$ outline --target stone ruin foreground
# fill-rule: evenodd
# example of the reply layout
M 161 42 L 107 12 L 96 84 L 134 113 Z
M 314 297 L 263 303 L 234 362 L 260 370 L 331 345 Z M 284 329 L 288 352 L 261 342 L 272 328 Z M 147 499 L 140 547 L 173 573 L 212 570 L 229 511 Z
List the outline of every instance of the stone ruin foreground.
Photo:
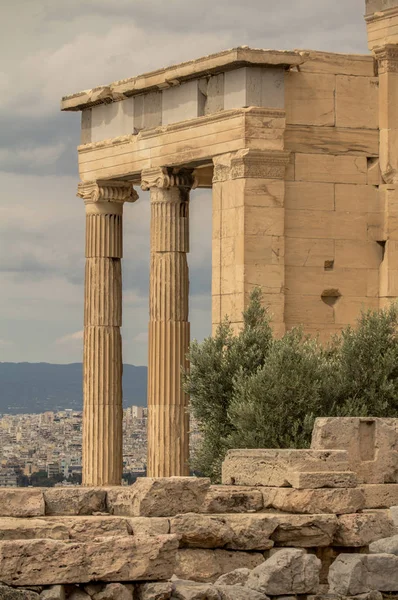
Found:
M 5 600 L 40 600 L 65 600 L 113 600 L 260 600 L 305 597 L 331 598 L 360 596 L 364 600 L 382 600 L 381 592 L 398 592 L 398 419 L 348 418 L 320 418 L 315 423 L 311 448 L 302 450 L 230 450 L 223 464 L 223 483 L 211 486 L 208 479 L 191 477 L 159 478 L 140 478 L 131 486 L 30 489 L 0 488 L 0 599 Z
M 398 297 L 398 5 L 397 0 L 366 0 L 369 56 L 308 51 L 275 51 L 241 47 L 64 97 L 61 110 L 82 112 L 81 144 L 78 148 L 79 182 L 78 193 L 86 205 L 86 256 L 84 362 L 83 479 L 85 485 L 119 485 L 122 478 L 122 355 L 121 346 L 122 302 L 123 206 L 138 199 L 134 185 L 150 192 L 151 214 L 148 391 L 148 476 L 188 476 L 188 400 L 181 387 L 181 368 L 185 366 L 190 337 L 188 306 L 189 199 L 193 188 L 212 188 L 212 318 L 213 328 L 228 314 L 236 331 L 242 325 L 242 314 L 253 286 L 260 286 L 277 335 L 298 324 L 323 340 L 356 320 L 361 308 L 382 308 Z

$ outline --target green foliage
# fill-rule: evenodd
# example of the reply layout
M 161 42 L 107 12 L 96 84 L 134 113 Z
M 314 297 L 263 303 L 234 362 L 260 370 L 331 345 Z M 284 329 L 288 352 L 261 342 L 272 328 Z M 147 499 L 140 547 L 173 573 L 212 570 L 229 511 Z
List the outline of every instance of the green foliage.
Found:
M 356 328 L 348 327 L 325 348 L 298 329 L 291 330 L 280 339 L 273 339 L 269 316 L 262 306 L 260 289 L 255 289 L 251 295 L 250 304 L 243 316 L 243 328 L 236 336 L 227 319 L 219 326 L 215 336 L 207 338 L 200 344 L 194 340 L 190 349 L 190 371 L 183 375 L 186 392 L 190 395 L 190 410 L 197 422 L 203 438 L 193 458 L 193 468 L 214 481 L 219 481 L 222 461 L 228 448 L 254 448 L 309 447 L 314 419 L 319 416 L 398 416 L 398 306 L 394 305 L 383 311 L 369 311 L 361 315 Z

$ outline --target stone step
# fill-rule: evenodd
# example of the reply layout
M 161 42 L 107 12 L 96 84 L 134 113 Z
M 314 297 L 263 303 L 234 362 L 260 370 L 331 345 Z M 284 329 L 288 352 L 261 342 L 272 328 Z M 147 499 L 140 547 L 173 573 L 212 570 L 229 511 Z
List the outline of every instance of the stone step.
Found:
M 97 541 L 80 542 L 46 539 L 0 541 L 0 565 L 1 581 L 8 585 L 21 586 L 88 583 L 92 581 L 109 582 L 167 580 L 173 575 L 177 558 L 178 538 L 172 534 L 163 536 L 141 537 L 132 536 L 103 538 Z
M 27 518 L 0 517 L 0 540 L 52 539 L 57 540 L 90 541 L 96 538 L 110 537 L 164 535 L 170 533 L 170 522 L 168 518 L 125 517 L 105 516 L 84 516 L 64 517 L 60 516 Z
M 98 514 L 109 514 L 119 516 L 167 517 L 186 512 L 200 511 L 210 486 L 210 480 L 206 478 L 186 477 L 171 477 L 169 478 L 139 478 L 132 486 L 115 486 L 108 488 L 74 486 L 47 488 L 0 488 L 0 517 L 77 516 L 86 516 Z
M 107 516 L 97 517 L 0 518 L 0 541 L 52 540 L 78 543 L 101 541 L 107 538 L 138 538 L 171 534 L 177 534 L 180 548 L 217 549 L 264 552 L 274 546 L 307 548 L 336 546 L 362 547 L 381 537 L 386 537 L 396 532 L 389 511 L 377 510 L 364 513 L 342 515 L 338 517 L 333 514 L 319 514 L 305 515 L 278 513 L 229 514 L 209 515 L 193 513 L 185 514 L 170 518 L 124 518 Z
M 289 449 L 277 449 L 273 450 L 263 449 L 246 450 L 232 450 L 228 451 L 222 466 L 222 483 L 231 485 L 281 487 L 290 487 L 289 473 L 342 472 L 350 471 L 347 450 L 319 450 L 305 449 L 301 450 Z
M 291 472 L 287 473 L 287 479 L 292 487 L 298 489 L 338 488 L 353 488 L 357 486 L 357 476 L 351 471 L 323 471 L 321 472 Z

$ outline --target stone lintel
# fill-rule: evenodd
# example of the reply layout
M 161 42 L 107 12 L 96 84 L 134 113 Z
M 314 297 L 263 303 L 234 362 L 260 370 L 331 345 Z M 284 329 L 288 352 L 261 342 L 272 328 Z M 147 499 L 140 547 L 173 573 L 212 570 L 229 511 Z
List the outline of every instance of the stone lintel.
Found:
M 213 159 L 214 167 L 213 183 L 243 178 L 283 179 L 284 179 L 286 168 L 289 163 L 290 157 L 290 152 L 277 150 L 263 150 L 246 149 L 233 153 L 217 156 Z

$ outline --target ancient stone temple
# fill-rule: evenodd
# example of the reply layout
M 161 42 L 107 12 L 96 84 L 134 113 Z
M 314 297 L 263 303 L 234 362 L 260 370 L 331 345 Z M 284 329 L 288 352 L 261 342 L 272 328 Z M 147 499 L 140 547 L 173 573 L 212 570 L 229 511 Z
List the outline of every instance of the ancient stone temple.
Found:
M 368 56 L 310 51 L 275 51 L 240 47 L 68 96 L 62 99 L 62 110 L 82 112 L 81 144 L 78 149 L 80 181 L 78 193 L 85 201 L 87 218 L 84 362 L 84 483 L 101 485 L 121 483 L 122 364 L 120 330 L 121 317 L 122 204 L 136 200 L 134 186 L 150 191 L 151 215 L 150 309 L 149 313 L 148 474 L 152 476 L 188 475 L 188 425 L 185 395 L 181 389 L 180 372 L 186 361 L 189 340 L 188 291 L 189 212 L 190 192 L 194 187 L 213 188 L 212 321 L 215 327 L 227 313 L 235 327 L 239 329 L 250 289 L 261 286 L 277 335 L 298 324 L 324 340 L 344 326 L 355 322 L 361 308 L 382 308 L 398 295 L 398 8 L 396 0 L 367 0 Z

